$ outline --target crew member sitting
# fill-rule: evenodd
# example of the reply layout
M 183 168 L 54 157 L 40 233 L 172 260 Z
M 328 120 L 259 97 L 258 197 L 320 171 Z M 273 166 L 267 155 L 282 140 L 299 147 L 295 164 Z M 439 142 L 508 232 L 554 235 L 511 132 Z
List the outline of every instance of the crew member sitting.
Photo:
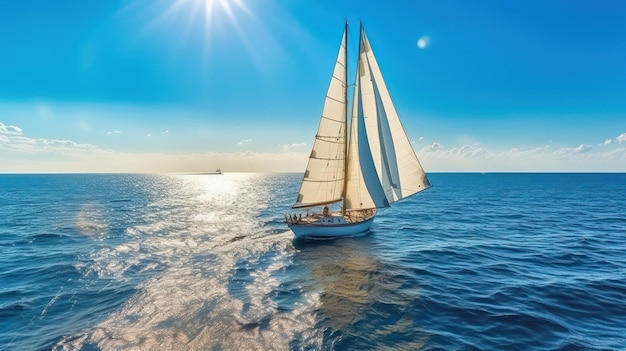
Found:
M 325 217 L 329 216 L 329 210 L 328 206 L 324 206 L 323 211 L 323 216 Z

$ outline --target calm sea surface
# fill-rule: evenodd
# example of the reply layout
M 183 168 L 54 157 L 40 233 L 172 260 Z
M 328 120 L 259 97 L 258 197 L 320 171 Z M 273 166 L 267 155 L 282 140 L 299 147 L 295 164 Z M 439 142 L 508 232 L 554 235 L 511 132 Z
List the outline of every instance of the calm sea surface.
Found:
M 231 174 L 217 175 L 0 175 L 0 350 L 514 350 L 626 350 L 626 174 L 431 174 L 432 188 L 380 212 L 368 237 L 321 242 L 295 242 L 283 219 L 295 199 L 301 174 Z

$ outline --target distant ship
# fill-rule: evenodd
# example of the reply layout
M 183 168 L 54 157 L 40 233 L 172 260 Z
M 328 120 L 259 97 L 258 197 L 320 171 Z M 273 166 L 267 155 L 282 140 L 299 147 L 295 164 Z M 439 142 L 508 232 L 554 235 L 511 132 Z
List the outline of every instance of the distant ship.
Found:
M 191 174 L 198 175 L 222 175 L 222 171 L 218 168 L 213 172 L 207 172 L 193 173 Z
M 382 208 L 425 189 L 431 185 L 414 151 L 401 123 L 362 25 L 360 30 L 359 51 L 350 125 L 348 122 L 347 43 L 348 27 L 346 23 L 338 55 L 325 100 L 321 118 L 296 202 L 292 207 L 307 209 L 307 214 L 287 215 L 285 220 L 296 237 L 319 238 L 317 239 L 364 235 L 369 229 L 375 217 L 377 208 Z M 329 211 L 328 205 L 342 202 L 341 211 Z M 310 208 L 323 206 L 322 212 L 308 212 Z

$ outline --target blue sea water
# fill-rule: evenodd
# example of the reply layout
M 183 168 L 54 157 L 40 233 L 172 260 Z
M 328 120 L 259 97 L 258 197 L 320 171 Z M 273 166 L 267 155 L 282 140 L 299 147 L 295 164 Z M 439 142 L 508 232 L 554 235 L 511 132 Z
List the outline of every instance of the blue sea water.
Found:
M 0 350 L 470 350 L 626 350 L 626 174 L 429 174 L 434 187 L 380 212 L 366 237 L 320 242 L 294 241 L 283 220 L 297 194 L 301 174 L 228 174 L 218 175 L 0 175 Z

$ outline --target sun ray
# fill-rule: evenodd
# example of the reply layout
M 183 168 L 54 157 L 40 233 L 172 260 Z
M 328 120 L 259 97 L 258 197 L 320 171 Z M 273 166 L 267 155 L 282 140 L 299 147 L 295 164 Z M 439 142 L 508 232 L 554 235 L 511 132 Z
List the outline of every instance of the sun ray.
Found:
M 267 22 L 258 19 L 267 13 L 272 13 L 273 22 L 279 22 L 283 27 L 288 24 L 294 33 L 302 34 L 302 30 L 290 23 L 289 18 L 279 8 L 273 5 L 274 0 L 150 0 L 129 0 L 128 4 L 123 10 L 123 15 L 133 15 L 132 22 L 141 22 L 145 24 L 138 33 L 144 38 L 149 37 L 158 38 L 158 45 L 174 45 L 175 49 L 170 51 L 173 56 L 185 53 L 185 60 L 192 60 L 201 66 L 203 76 L 208 78 L 215 67 L 214 63 L 230 55 L 243 53 L 248 62 L 255 66 L 260 74 L 268 73 L 268 68 L 285 58 L 283 48 L 279 45 L 274 34 L 268 28 Z

